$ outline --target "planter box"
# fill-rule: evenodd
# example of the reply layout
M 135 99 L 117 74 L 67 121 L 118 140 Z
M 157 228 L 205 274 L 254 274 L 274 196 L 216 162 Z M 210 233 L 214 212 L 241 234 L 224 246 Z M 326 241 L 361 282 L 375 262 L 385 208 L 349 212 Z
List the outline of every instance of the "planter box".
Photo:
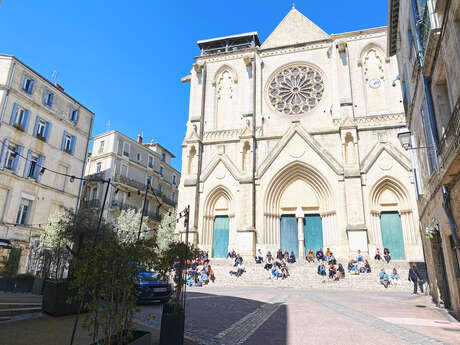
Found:
M 69 281 L 63 281 L 55 282 L 53 281 L 45 280 L 44 284 L 43 293 L 43 311 L 50 314 L 54 316 L 59 316 L 72 314 L 76 314 L 78 311 L 79 303 L 74 302 L 68 305 L 67 300 L 74 295 L 73 291 L 69 287 Z
M 33 283 L 32 292 L 34 294 L 41 295 L 43 292 L 44 283 L 45 279 L 43 278 L 36 278 Z
M 128 343 L 124 344 L 119 344 L 122 345 L 151 345 L 151 333 L 146 331 L 136 330 L 132 330 L 133 340 Z M 98 340 L 98 342 L 96 343 L 90 344 L 93 345 L 106 344 Z
M 173 313 L 165 312 L 165 308 L 163 307 L 162 319 L 161 320 L 160 341 L 160 345 L 183 345 L 184 339 L 184 333 L 185 313 L 182 311 Z

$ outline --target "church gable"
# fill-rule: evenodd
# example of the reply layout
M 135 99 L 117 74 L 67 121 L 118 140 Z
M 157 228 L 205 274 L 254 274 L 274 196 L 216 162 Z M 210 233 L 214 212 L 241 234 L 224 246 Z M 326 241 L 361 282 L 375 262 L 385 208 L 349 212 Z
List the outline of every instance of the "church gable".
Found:
M 293 7 L 291 10 L 265 41 L 260 48 L 264 49 L 285 46 L 292 45 L 300 43 L 309 42 L 326 39 L 328 39 L 329 35 Z
M 337 174 L 341 174 L 343 171 L 343 166 L 324 148 L 309 134 L 299 125 L 294 125 L 287 132 L 280 140 L 259 167 L 258 170 L 258 175 L 260 179 L 263 175 L 282 152 L 286 151 L 288 155 L 295 159 L 301 158 L 305 152 L 305 143 Z
M 373 166 L 378 160 L 380 163 L 380 168 L 383 170 L 387 170 L 391 169 L 393 161 L 397 161 L 402 167 L 408 171 L 412 170 L 411 169 L 411 164 L 409 159 L 405 156 L 397 149 L 390 143 L 377 143 L 374 147 L 362 161 L 361 164 L 361 169 L 363 173 L 368 173 Z
M 214 175 L 216 179 L 224 179 L 227 175 L 231 175 L 235 180 L 239 180 L 239 172 L 237 168 L 226 154 L 222 154 L 224 155 L 219 155 L 214 157 L 214 158 L 208 165 L 204 170 L 202 175 L 201 182 L 205 182 L 211 175 Z

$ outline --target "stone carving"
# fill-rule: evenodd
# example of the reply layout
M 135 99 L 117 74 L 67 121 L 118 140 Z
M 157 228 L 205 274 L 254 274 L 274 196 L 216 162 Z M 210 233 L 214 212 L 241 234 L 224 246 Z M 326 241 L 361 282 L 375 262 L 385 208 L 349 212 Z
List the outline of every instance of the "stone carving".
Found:
M 286 66 L 276 73 L 268 84 L 268 97 L 273 108 L 282 113 L 290 115 L 299 115 L 307 112 L 317 106 L 322 97 L 324 89 L 324 83 L 321 73 L 316 69 L 308 65 L 298 64 Z

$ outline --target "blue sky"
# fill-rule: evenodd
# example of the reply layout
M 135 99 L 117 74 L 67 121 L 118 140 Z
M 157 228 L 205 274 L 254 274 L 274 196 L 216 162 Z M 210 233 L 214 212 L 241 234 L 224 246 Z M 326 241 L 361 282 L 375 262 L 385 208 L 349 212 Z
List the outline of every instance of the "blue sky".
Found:
M 197 40 L 257 30 L 261 41 L 265 40 L 291 8 L 293 2 L 276 0 L 252 1 L 211 1 L 105 0 L 82 0 L 74 1 L 60 0 L 2 0 L 0 6 L 0 21 L 2 28 L 0 39 L 0 53 L 14 55 L 49 79 L 53 70 L 58 72 L 57 81 L 75 98 L 94 112 L 96 117 L 93 135 L 105 132 L 110 119 L 110 129 L 116 129 L 134 138 L 143 130 L 145 141 L 156 140 L 176 155 L 173 166 L 180 171 L 181 147 L 188 115 L 189 85 L 180 83 L 180 78 L 189 73 L 195 56 L 199 55 Z M 320 1 L 295 1 L 296 8 L 328 33 L 338 33 L 387 25 L 387 0 Z

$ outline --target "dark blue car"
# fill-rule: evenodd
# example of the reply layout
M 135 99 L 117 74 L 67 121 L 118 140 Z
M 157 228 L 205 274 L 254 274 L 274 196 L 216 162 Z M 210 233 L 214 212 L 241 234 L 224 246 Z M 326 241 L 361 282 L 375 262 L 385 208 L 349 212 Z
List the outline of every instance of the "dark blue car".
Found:
M 135 288 L 139 293 L 138 298 L 138 302 L 158 301 L 163 302 L 167 302 L 171 297 L 172 293 L 172 289 L 170 284 L 164 281 L 159 279 L 156 272 L 140 272 L 136 280 Z

